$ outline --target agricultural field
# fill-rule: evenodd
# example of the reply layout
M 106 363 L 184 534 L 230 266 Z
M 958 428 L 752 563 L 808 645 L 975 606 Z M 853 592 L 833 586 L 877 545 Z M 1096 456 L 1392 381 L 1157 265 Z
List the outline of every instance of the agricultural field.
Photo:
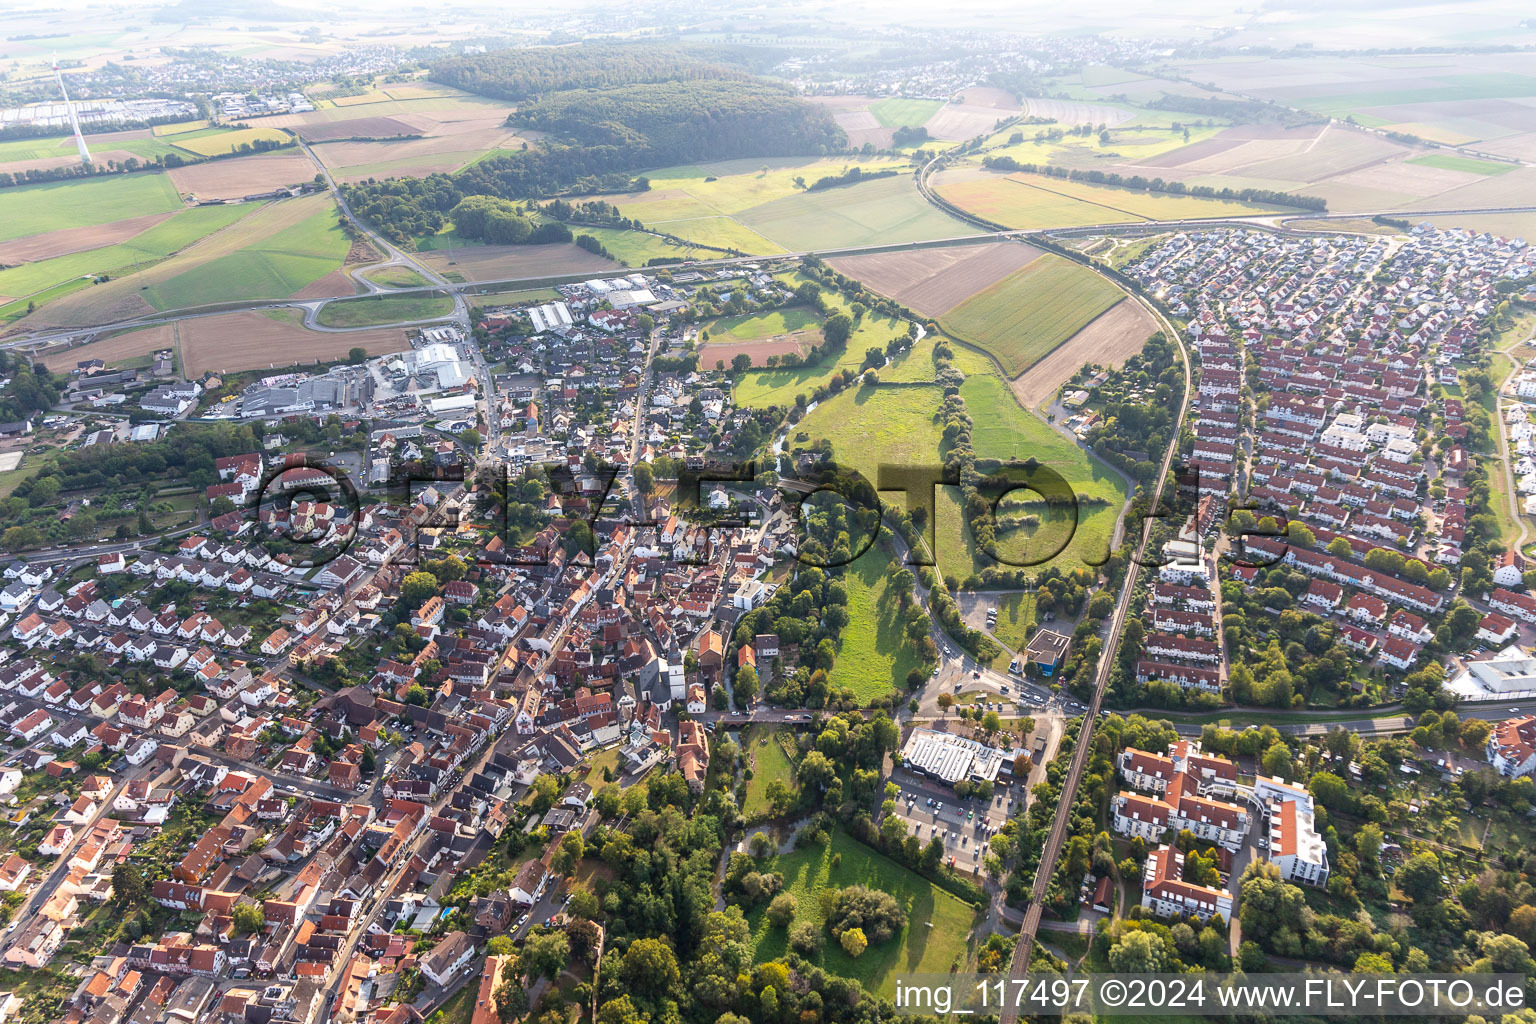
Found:
M 1012 383 L 1012 389 L 1026 408 L 1035 409 L 1049 401 L 1073 374 L 1087 362 L 1107 368 L 1120 366 L 1131 356 L 1141 351 L 1148 337 L 1159 329 L 1156 321 L 1139 302 L 1131 298 L 1125 298 L 1100 315 L 1033 365 Z
M 848 388 L 811 411 L 790 432 L 790 449 L 799 446 L 802 433 L 811 444 L 824 437 L 832 442 L 834 459 L 841 465 L 855 469 L 873 484 L 878 484 L 880 465 L 906 466 L 939 463 L 943 436 L 939 415 L 943 395 L 937 386 L 909 385 L 859 385 Z
M 422 254 L 419 261 L 448 281 L 456 283 L 540 278 L 605 271 L 619 265 L 613 261 L 587 251 L 570 242 L 540 245 L 502 246 L 465 246 L 430 250 Z
M 872 993 L 888 998 L 893 994 L 896 977 L 918 973 L 944 974 L 956 969 L 965 970 L 972 960 L 970 938 L 975 908 L 838 830 L 826 845 L 811 845 L 769 859 L 759 870 L 780 872 L 784 878 L 784 890 L 796 896 L 797 912 L 792 924 L 804 921 L 823 924 L 835 889 L 859 884 L 891 894 L 907 913 L 907 926 L 887 943 L 869 948 L 857 959 L 849 957 L 825 932 L 820 964 L 829 972 L 857 980 Z M 784 955 L 788 929 L 775 929 L 767 922 L 765 909 L 758 909 L 749 916 L 756 961 L 761 962 Z
M 1064 258 L 1046 254 L 959 305 L 940 319 L 941 326 L 960 340 L 978 346 L 995 356 L 1009 378 L 1019 375 L 1125 296 L 1108 280 Z
M 24 139 L 0 142 L 0 173 L 23 174 L 29 171 L 49 170 L 76 165 L 79 160 L 76 144 L 72 135 Z M 125 130 L 113 132 L 95 133 L 87 136 L 87 145 L 94 162 L 104 165 L 113 162 L 122 164 L 131 159 L 145 160 L 158 159 L 179 151 L 169 141 L 155 137 L 149 130 Z
M 452 297 L 440 292 L 369 296 L 328 303 L 322 307 L 316 319 L 321 326 L 335 328 L 369 327 L 446 316 L 452 313 L 454 306 Z
M 302 185 L 312 180 L 317 172 L 313 162 L 299 150 L 286 150 L 191 164 L 166 172 L 182 194 L 200 201 L 241 199 L 247 196 L 269 193 L 278 188 Z
M 314 332 L 303 328 L 301 310 L 272 310 L 239 312 L 157 325 L 113 335 L 83 346 L 59 350 L 44 356 L 44 363 L 57 372 L 69 369 L 82 359 L 100 358 L 112 365 L 132 364 L 158 350 L 173 349 L 183 373 L 192 379 L 208 372 L 235 372 L 296 365 L 343 358 L 352 347 L 362 347 L 372 356 L 407 350 L 410 344 L 402 328 L 339 333 Z
M 864 244 L 875 241 L 927 239 L 974 233 L 973 229 L 935 210 L 921 199 L 910 179 L 908 162 L 887 158 L 862 158 L 855 160 L 739 160 L 663 169 L 649 176 L 651 188 L 648 192 L 606 196 L 626 216 L 637 218 L 648 227 L 701 244 L 760 254 Z M 796 179 L 808 186 L 823 176 L 839 175 L 856 166 L 867 170 L 898 169 L 896 176 L 809 192 Z
M 943 170 L 933 177 L 935 191 L 944 199 L 970 213 L 1010 228 L 1027 230 L 1141 222 L 1144 218 L 1046 190 L 1032 187 L 992 172 L 969 168 Z
M 1023 267 L 1040 255 L 1040 250 L 1019 242 L 998 242 L 985 244 L 876 253 L 834 258 L 828 262 L 841 273 L 859 280 L 870 288 L 925 316 L 940 317 L 973 295 Z
M 327 194 L 264 204 L 244 204 L 231 208 L 245 214 L 223 229 L 212 231 L 159 262 L 38 305 L 37 311 L 18 323 L 27 327 L 72 326 L 108 323 L 161 310 L 239 299 L 281 299 L 302 293 L 313 296 L 316 288 L 334 295 L 354 294 L 355 288 L 339 271 L 351 243 L 338 223 L 336 207 Z
M 168 216 L 148 218 L 154 222 L 126 239 L 116 243 L 21 264 L 0 271 L 0 295 L 32 301 L 41 294 L 72 280 L 107 275 L 115 275 L 154 265 L 193 243 L 234 223 L 249 214 L 253 208 L 244 206 L 214 206 L 187 209 Z M 0 262 L 9 262 L 4 255 L 6 247 L 0 245 Z M 104 231 L 112 225 L 99 229 L 79 229 L 84 232 Z M 58 232 L 60 236 L 78 232 Z
M 599 227 L 581 226 L 577 233 L 595 237 L 613 257 L 623 265 L 633 267 L 645 267 L 654 259 L 680 262 L 688 260 L 709 259 L 717 257 L 718 253 L 686 244 L 679 244 L 668 238 L 663 238 L 649 232 Z
M 944 106 L 943 101 L 899 98 L 886 98 L 871 103 L 868 109 L 881 126 L 893 128 L 904 126 L 916 127 L 924 124 Z
M 1406 163 L 1487 176 L 1501 175 L 1516 170 L 1518 165 L 1515 164 L 1437 153 L 1407 159 Z
M 213 128 L 179 134 L 171 137 L 173 144 L 178 148 L 201 157 L 221 156 L 237 152 L 244 146 L 253 146 L 258 143 L 268 143 L 283 144 L 291 141 L 291 135 L 274 128 L 260 127 L 229 129 Z
M 122 219 L 126 211 L 138 216 L 175 211 L 183 205 L 169 176 L 160 172 L 97 177 L 0 189 L 0 242 L 61 231 L 103 225 Z
M 852 689 L 863 705 L 892 693 L 906 690 L 908 673 L 921 666 L 915 649 L 905 636 L 899 601 L 886 576 L 894 562 L 883 542 L 879 543 L 849 565 L 842 578 L 848 595 L 847 610 L 849 619 L 839 639 L 835 662 L 829 676 L 829 685 L 835 689 Z

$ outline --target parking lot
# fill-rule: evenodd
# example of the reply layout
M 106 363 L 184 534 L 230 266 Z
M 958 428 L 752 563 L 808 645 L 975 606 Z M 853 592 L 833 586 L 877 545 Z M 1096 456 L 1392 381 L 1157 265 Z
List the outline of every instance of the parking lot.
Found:
M 1022 786 L 997 785 L 989 801 L 957 799 L 953 791 L 942 785 L 899 768 L 891 778 L 901 788 L 896 800 L 896 814 L 908 823 L 909 830 L 925 846 L 937 834 L 946 848 L 946 860 L 959 870 L 981 873 L 991 835 L 996 833 L 1010 816 L 1022 810 L 1025 793 Z

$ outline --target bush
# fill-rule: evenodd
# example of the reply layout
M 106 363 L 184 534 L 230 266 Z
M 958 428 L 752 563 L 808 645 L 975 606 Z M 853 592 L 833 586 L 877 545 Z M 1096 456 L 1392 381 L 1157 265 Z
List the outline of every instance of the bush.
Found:
M 882 943 L 890 939 L 906 925 L 907 917 L 905 912 L 890 894 L 860 886 L 850 886 L 839 891 L 834 898 L 832 909 L 827 918 L 827 923 L 834 938 L 841 940 L 846 931 L 858 930 L 867 943 Z
M 813 958 L 820 952 L 822 941 L 819 929 L 812 923 L 808 921 L 802 921 L 791 927 L 788 934 L 789 947 L 804 957 Z

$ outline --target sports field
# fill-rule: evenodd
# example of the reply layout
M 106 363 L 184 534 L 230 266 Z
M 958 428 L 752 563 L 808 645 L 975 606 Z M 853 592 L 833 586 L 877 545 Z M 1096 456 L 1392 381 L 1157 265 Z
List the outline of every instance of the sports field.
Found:
M 443 292 L 397 295 L 372 296 L 328 303 L 322 308 L 316 320 L 322 327 L 366 327 L 446 316 L 453 311 L 453 300 Z
M 0 189 L 0 242 L 60 230 L 105 224 L 125 218 L 172 211 L 182 208 L 181 200 L 169 177 L 162 173 L 124 174 Z
M 981 347 L 996 357 L 1009 378 L 1017 376 L 1125 296 L 1110 281 L 1062 257 L 1047 253 L 952 309 L 939 320 L 944 329 L 959 339 Z
M 887 999 L 893 994 L 896 977 L 917 973 L 948 974 L 956 964 L 964 971 L 973 958 L 969 937 L 975 914 L 973 907 L 837 829 L 825 846 L 810 845 L 768 860 L 759 870 L 782 873 L 785 891 L 796 897 L 795 923 L 807 920 L 821 927 L 837 889 L 857 884 L 891 894 L 908 914 L 906 928 L 885 943 L 871 946 L 858 958 L 849 957 L 823 928 L 823 949 L 817 960 L 828 972 L 856 980 L 869 991 Z M 749 915 L 756 960 L 762 962 L 785 955 L 788 929 L 772 928 L 762 907 Z
M 763 312 L 716 319 L 705 327 L 712 340 L 717 340 L 723 335 L 750 341 L 767 339 L 797 332 L 820 325 L 820 318 L 810 307 L 792 306 Z

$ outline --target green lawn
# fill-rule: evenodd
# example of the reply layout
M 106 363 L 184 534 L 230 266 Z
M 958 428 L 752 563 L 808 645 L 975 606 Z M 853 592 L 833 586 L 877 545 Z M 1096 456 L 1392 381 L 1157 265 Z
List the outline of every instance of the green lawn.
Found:
M 875 995 L 890 998 L 896 977 L 918 973 L 939 974 L 968 969 L 973 957 L 969 936 L 975 916 L 973 907 L 837 830 L 826 846 L 812 846 L 770 859 L 763 869 L 782 872 L 785 890 L 796 896 L 796 921 L 824 922 L 836 889 L 860 884 L 891 894 L 906 910 L 908 922 L 903 931 L 881 946 L 870 946 L 858 959 L 850 958 L 824 930 L 820 965 L 833 974 L 854 979 Z M 756 961 L 762 962 L 782 956 L 787 949 L 787 931 L 769 926 L 762 908 L 751 914 Z M 836 868 L 831 864 L 835 855 L 841 860 Z
M 510 305 L 527 303 L 557 301 L 563 297 L 555 288 L 535 288 L 504 291 L 494 291 L 481 294 L 474 294 L 469 297 L 473 305 L 485 308 L 500 305 Z
M 956 337 L 984 349 L 995 356 L 1009 377 L 1016 377 L 1125 296 L 1111 281 L 1063 257 L 1047 253 L 958 306 L 940 319 L 941 326 Z
M 709 332 L 711 340 L 720 341 L 727 336 L 746 341 L 762 340 L 791 333 L 820 325 L 820 317 L 810 308 L 802 306 L 792 306 L 759 313 L 720 318 L 709 323 L 704 329 Z
M 162 173 L 111 174 L 92 178 L 0 189 L 0 242 L 63 229 L 99 225 L 122 219 L 172 211 L 182 208 L 182 202 L 169 176 Z
M 146 289 L 141 293 L 158 311 L 213 302 L 286 298 L 340 268 L 351 242 L 338 222 L 335 204 L 326 202 L 322 209 L 254 244 L 194 267 Z
M 985 599 L 989 605 L 998 609 L 997 623 L 990 631 L 1014 651 L 1023 649 L 1036 625 L 1037 617 L 1035 595 L 1031 593 L 989 594 Z M 1011 653 L 1003 656 L 1004 665 L 1012 657 Z
M 181 211 L 124 242 L 25 264 L 0 271 L 0 295 L 24 297 L 53 288 L 66 281 L 84 276 L 114 275 L 143 268 L 163 259 L 196 241 L 235 222 L 253 211 L 256 206 L 240 204 L 197 207 Z
M 858 470 L 872 485 L 879 486 L 878 470 L 881 465 L 911 466 L 940 464 L 942 427 L 938 420 L 943 395 L 937 386 L 859 386 L 848 388 L 815 409 L 791 429 L 789 449 L 794 450 L 798 433 L 807 432 L 812 443 L 823 436 L 831 441 L 837 463 Z
M 900 98 L 886 98 L 870 104 L 869 109 L 882 127 L 921 126 L 935 114 L 944 104 L 939 100 L 906 99 Z
M 770 806 L 766 792 L 769 783 L 777 778 L 792 790 L 796 788 L 793 766 L 787 753 L 776 735 L 779 731 L 765 726 L 750 726 L 743 735 L 743 758 L 749 757 L 754 776 L 747 781 L 746 796 L 742 810 L 750 820 L 769 814 Z
M 1407 163 L 1488 176 L 1498 176 L 1517 169 L 1519 165 L 1439 153 L 1434 153 L 1407 159 Z
M 842 578 L 847 591 L 849 620 L 840 637 L 829 683 L 834 689 L 851 688 L 865 705 L 892 692 L 905 691 L 908 672 L 920 666 L 916 650 L 905 638 L 899 603 L 891 589 L 886 575 L 892 564 L 892 558 L 883 545 L 876 545 L 850 565 Z
M 316 322 L 327 327 L 363 327 L 434 318 L 448 315 L 453 309 L 453 300 L 443 292 L 402 295 L 374 296 L 327 303 L 321 310 Z

